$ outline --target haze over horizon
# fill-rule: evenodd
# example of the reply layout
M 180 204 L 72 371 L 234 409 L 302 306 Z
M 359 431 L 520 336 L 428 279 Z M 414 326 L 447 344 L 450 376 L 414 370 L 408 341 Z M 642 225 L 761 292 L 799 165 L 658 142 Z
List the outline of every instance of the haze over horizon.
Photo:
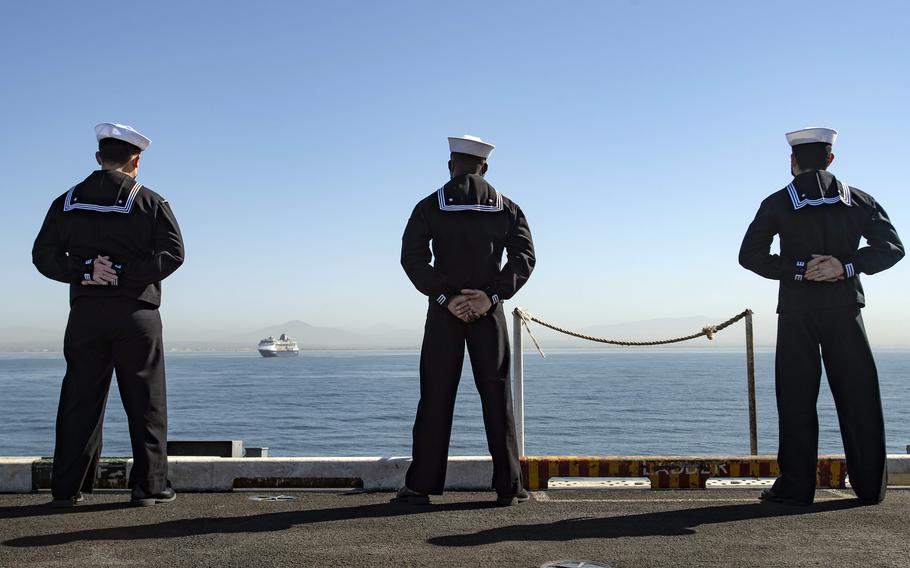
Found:
M 910 86 L 910 47 L 904 30 L 910 9 L 905 3 L 800 5 L 782 1 L 753 4 L 646 2 L 608 3 L 463 3 L 457 12 L 418 2 L 348 5 L 275 2 L 268 6 L 162 2 L 119 11 L 117 32 L 94 33 L 112 5 L 100 2 L 54 5 L 15 3 L 4 6 L 0 37 L 5 119 L 0 245 L 5 271 L 0 283 L 0 344 L 29 329 L 52 340 L 62 337 L 68 303 L 66 286 L 44 279 L 29 262 L 32 243 L 51 200 L 95 169 L 93 126 L 102 120 L 131 124 L 154 141 L 142 158 L 139 180 L 168 198 L 185 234 L 187 263 L 162 285 L 165 340 L 181 341 L 216 330 L 239 335 L 298 319 L 314 326 L 356 331 L 383 324 L 419 337 L 427 304 L 398 266 L 401 231 L 415 203 L 447 181 L 447 135 L 475 134 L 495 144 L 487 179 L 527 213 L 539 260 L 529 284 L 506 307 L 522 306 L 544 319 L 580 330 L 667 318 L 698 318 L 714 324 L 751 307 L 756 313 L 757 342 L 773 342 L 777 284 L 742 269 L 737 262 L 738 245 L 762 198 L 789 183 L 789 151 L 783 132 L 810 125 L 839 129 L 832 173 L 879 199 L 904 239 L 910 239 L 910 200 L 901 169 L 910 117 L 903 109 Z M 863 280 L 868 306 L 863 312 L 873 346 L 907 346 L 909 260 Z M 131 40 L 111 51 L 112 36 Z M 655 325 L 655 338 L 670 331 Z
M 166 349 L 173 351 L 253 351 L 261 338 L 285 333 L 297 341 L 302 350 L 346 349 L 404 349 L 419 350 L 423 331 L 420 327 L 404 328 L 381 323 L 354 328 L 313 325 L 301 320 L 291 320 L 254 329 L 210 328 L 188 333 L 184 330 L 165 334 Z M 690 316 L 588 326 L 572 330 L 593 336 L 626 341 L 650 341 L 686 336 L 700 331 L 704 326 L 718 324 L 722 320 L 699 316 Z M 61 352 L 64 327 L 52 328 L 19 327 L 0 331 L 0 354 L 44 351 Z M 745 344 L 744 322 L 740 320 L 710 340 L 704 337 L 660 347 L 695 349 L 732 348 L 743 349 Z M 617 347 L 579 339 L 556 332 L 532 322 L 531 330 L 543 350 L 586 349 L 616 349 Z M 754 326 L 754 344 L 756 348 L 772 348 L 775 343 L 776 327 L 759 325 Z M 907 349 L 907 344 L 877 342 L 872 347 Z M 528 332 L 524 331 L 526 353 L 534 354 L 536 350 Z M 509 316 L 509 330 L 513 322 Z

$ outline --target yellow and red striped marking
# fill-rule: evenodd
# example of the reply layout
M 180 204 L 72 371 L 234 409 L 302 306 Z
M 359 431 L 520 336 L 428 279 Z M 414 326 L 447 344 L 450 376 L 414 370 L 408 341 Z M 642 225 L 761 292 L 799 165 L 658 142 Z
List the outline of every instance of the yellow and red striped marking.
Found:
M 529 456 L 521 458 L 521 468 L 526 487 L 531 490 L 547 490 L 549 479 L 556 477 L 646 477 L 650 479 L 652 489 L 704 489 L 708 478 L 777 477 L 780 473 L 775 456 L 731 456 L 707 457 L 693 456 L 653 457 L 635 456 L 625 457 Z M 818 463 L 818 488 L 845 488 L 847 473 L 845 459 L 841 456 L 820 456 Z

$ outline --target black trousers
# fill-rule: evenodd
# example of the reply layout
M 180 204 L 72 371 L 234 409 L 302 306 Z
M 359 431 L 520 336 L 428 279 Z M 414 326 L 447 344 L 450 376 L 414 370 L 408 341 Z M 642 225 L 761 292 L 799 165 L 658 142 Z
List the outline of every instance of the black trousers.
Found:
M 79 489 L 90 490 L 96 462 L 101 451 L 103 419 L 112 373 L 116 371 L 118 388 L 128 419 L 134 463 L 130 474 L 129 487 L 140 486 L 153 494 L 166 489 L 167 466 L 166 439 L 167 424 L 165 374 L 159 310 L 145 303 L 127 298 L 80 298 L 72 305 L 64 339 L 64 354 L 67 364 L 58 408 L 52 482 L 53 497 L 61 499 L 72 497 Z
M 837 411 L 851 485 L 858 498 L 876 502 L 884 498 L 887 478 L 884 422 L 876 368 L 858 307 L 783 314 L 779 315 L 776 357 L 776 390 L 779 419 L 779 462 L 781 475 L 775 483 L 774 490 L 784 497 L 811 504 L 815 494 L 818 441 L 818 421 L 816 407 L 823 361 Z
M 449 445 L 455 400 L 462 370 L 466 343 L 477 389 L 480 395 L 487 441 L 493 464 L 492 486 L 499 494 L 513 494 L 522 486 L 513 414 L 509 371 L 510 353 L 505 316 L 501 304 L 491 314 L 471 323 L 465 323 L 449 313 L 447 309 L 434 304 L 429 307 L 420 360 L 420 399 L 413 431 L 413 459 L 406 476 L 406 486 L 413 490 L 429 494 L 441 494 L 444 490 Z

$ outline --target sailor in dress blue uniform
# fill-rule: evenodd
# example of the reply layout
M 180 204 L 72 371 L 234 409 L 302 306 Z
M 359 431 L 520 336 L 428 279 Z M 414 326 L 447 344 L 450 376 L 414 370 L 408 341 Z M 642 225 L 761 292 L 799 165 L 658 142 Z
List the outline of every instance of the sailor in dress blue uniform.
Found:
M 393 501 L 409 503 L 428 503 L 428 495 L 443 493 L 455 398 L 467 345 L 476 386 L 480 395 L 488 444 L 493 463 L 492 487 L 497 491 L 497 504 L 508 505 L 528 499 L 522 486 L 511 399 L 509 341 L 502 302 L 512 297 L 528 280 L 536 262 L 528 223 L 519 206 L 498 192 L 484 179 L 488 157 L 494 146 L 474 136 L 450 137 L 450 181 L 417 204 L 406 226 L 402 240 L 401 265 L 416 288 L 428 298 L 429 304 L 420 361 L 420 400 L 413 430 L 413 460 L 407 472 L 405 486 Z M 508 261 L 501 265 L 504 250 Z
M 825 128 L 807 128 L 786 134 L 792 148 L 791 165 L 793 181 L 763 201 L 743 240 L 738 259 L 742 266 L 764 277 L 779 281 L 778 322 L 775 374 L 779 427 L 779 455 L 780 476 L 771 488 L 762 492 L 761 500 L 794 504 L 811 504 L 815 495 L 818 436 L 817 400 L 823 363 L 838 413 L 851 486 L 862 502 L 879 503 L 884 497 L 887 477 L 884 423 L 876 368 L 865 331 L 860 309 L 866 304 L 859 274 L 875 274 L 892 266 L 904 256 L 903 246 L 883 207 L 870 195 L 835 178 L 827 169 L 834 157 L 830 150 L 838 132 Z M 775 234 L 780 238 L 780 254 L 771 254 L 770 249 Z M 868 242 L 860 247 L 861 237 Z
M 159 311 L 162 281 L 183 263 L 184 251 L 179 227 L 167 201 L 135 179 L 141 154 L 151 141 L 128 125 L 103 123 L 95 127 L 99 148 L 96 158 L 101 168 L 53 201 L 33 246 L 33 263 L 44 276 L 69 285 L 71 306 L 64 341 L 64 354 L 67 364 L 58 407 L 52 481 L 53 506 L 70 507 L 82 499 L 81 490 L 90 490 L 97 458 L 100 454 L 103 416 L 113 371 L 128 419 L 134 462 L 129 479 L 134 504 L 145 505 L 172 501 L 175 496 L 167 481 L 165 370 Z

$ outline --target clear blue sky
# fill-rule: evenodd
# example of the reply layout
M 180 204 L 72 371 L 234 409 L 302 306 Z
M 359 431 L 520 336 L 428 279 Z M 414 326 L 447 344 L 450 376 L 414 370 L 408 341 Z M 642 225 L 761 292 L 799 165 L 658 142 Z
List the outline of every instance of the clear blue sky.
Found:
M 840 130 L 833 173 L 878 198 L 906 238 L 910 238 L 910 200 L 905 170 L 910 82 L 906 3 L 680 2 L 413 2 L 77 2 L 6 2 L 0 9 L 3 206 L 0 210 L 0 248 L 4 261 L 0 332 L 22 326 L 62 328 L 68 303 L 65 286 L 43 279 L 30 264 L 30 247 L 50 201 L 95 168 L 93 126 L 102 121 L 129 123 L 154 140 L 142 161 L 139 179 L 169 199 L 184 231 L 188 262 L 164 286 L 164 313 L 172 338 L 214 328 L 252 329 L 292 319 L 333 326 L 386 323 L 401 327 L 421 326 L 425 304 L 397 264 L 401 232 L 415 202 L 445 183 L 448 135 L 476 134 L 496 144 L 487 179 L 524 208 L 536 240 L 539 268 L 515 302 L 548 319 L 575 326 L 690 315 L 721 319 L 752 306 L 766 334 L 772 328 L 777 286 L 738 267 L 738 243 L 762 198 L 790 182 L 786 131 L 813 124 Z M 909 343 L 902 334 L 910 309 L 905 293 L 910 260 L 866 280 L 870 334 L 876 344 Z

